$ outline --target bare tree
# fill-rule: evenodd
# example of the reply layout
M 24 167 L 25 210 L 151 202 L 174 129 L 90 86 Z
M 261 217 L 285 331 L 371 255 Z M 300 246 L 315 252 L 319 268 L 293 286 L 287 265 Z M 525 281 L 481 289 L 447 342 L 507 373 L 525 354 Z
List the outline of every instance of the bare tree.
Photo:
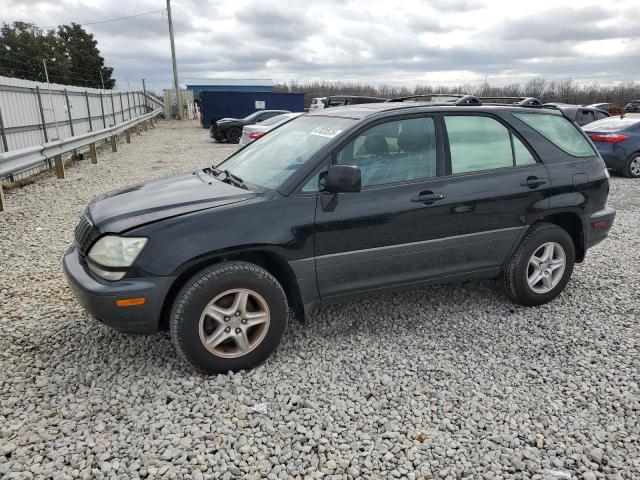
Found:
M 524 86 L 516 83 L 502 86 L 492 85 L 486 81 L 475 87 L 468 85 L 441 86 L 419 84 L 412 88 L 404 87 L 390 84 L 380 84 L 376 85 L 359 82 L 333 82 L 317 81 L 305 83 L 294 81 L 274 86 L 274 91 L 295 92 L 305 92 L 305 103 L 309 105 L 312 98 L 333 95 L 362 95 L 389 98 L 412 95 L 428 95 L 436 93 L 473 94 L 478 96 L 515 97 L 521 96 L 534 97 L 546 102 L 554 102 L 586 104 L 610 102 L 623 107 L 629 100 L 640 99 L 640 83 L 629 82 L 612 85 L 603 85 L 598 82 L 594 82 L 587 84 L 580 84 L 570 79 L 565 79 L 549 81 L 541 77 L 530 79 Z

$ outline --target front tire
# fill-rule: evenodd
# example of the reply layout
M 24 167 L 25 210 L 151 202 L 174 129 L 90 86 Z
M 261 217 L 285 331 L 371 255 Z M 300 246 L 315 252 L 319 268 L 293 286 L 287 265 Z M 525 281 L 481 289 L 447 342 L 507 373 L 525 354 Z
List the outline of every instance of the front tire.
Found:
M 640 178 L 640 154 L 635 154 L 629 158 L 623 172 L 624 176 L 628 178 Z
M 230 143 L 235 143 L 235 144 L 239 143 L 242 133 L 241 129 L 240 129 L 236 127 L 231 127 L 228 131 L 226 135 L 227 141 Z
M 505 291 L 514 301 L 523 305 L 534 306 L 546 303 L 554 299 L 563 291 L 571 276 L 575 263 L 575 246 L 573 240 L 567 231 L 556 225 L 548 223 L 539 223 L 533 225 L 506 266 L 503 275 L 503 282 Z
M 254 264 L 234 261 L 215 265 L 199 272 L 189 280 L 177 295 L 170 315 L 170 331 L 175 348 L 184 359 L 199 371 L 209 374 L 217 374 L 254 368 L 266 360 L 276 348 L 287 326 L 288 308 L 286 297 L 281 285 L 270 273 Z

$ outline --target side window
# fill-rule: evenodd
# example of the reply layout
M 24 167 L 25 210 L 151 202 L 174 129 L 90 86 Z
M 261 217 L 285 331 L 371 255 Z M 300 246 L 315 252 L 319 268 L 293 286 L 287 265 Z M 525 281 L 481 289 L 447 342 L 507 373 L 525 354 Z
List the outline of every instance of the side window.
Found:
M 597 121 L 598 120 L 609 117 L 608 116 L 608 115 L 603 112 L 600 112 L 596 111 L 595 113 Z
M 509 130 L 499 122 L 489 117 L 466 116 L 445 116 L 445 123 L 449 141 L 451 160 L 451 168 L 453 174 L 486 170 L 514 166 L 514 157 L 511 144 L 511 136 Z
M 436 143 L 435 124 L 432 117 L 406 119 L 380 124 L 372 127 L 355 138 L 337 153 L 337 164 L 355 165 L 360 167 L 362 174 L 362 186 L 365 187 L 412 181 L 436 176 Z
M 320 172 L 318 172 L 310 178 L 303 186 L 301 190 L 303 192 L 307 193 L 312 192 L 316 192 L 319 190 Z
M 514 151 L 515 161 L 516 165 L 524 165 L 535 164 L 536 160 L 533 156 L 529 150 L 522 142 L 519 138 L 514 135 L 512 135 Z
M 590 157 L 596 155 L 592 147 L 580 131 L 570 122 L 564 117 L 559 115 L 539 113 L 514 113 L 513 115 L 528 125 L 552 143 L 562 150 L 570 155 L 577 157 Z

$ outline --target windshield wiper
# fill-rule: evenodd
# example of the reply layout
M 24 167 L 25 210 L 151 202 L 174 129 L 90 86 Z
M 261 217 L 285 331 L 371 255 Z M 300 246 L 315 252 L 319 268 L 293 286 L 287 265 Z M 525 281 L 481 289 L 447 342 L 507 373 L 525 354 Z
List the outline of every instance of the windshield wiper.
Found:
M 249 190 L 242 179 L 236 175 L 232 174 L 229 170 L 220 170 L 216 168 L 211 168 L 212 175 L 213 174 L 217 180 L 219 176 L 224 174 L 225 178 L 221 180 L 238 187 Z

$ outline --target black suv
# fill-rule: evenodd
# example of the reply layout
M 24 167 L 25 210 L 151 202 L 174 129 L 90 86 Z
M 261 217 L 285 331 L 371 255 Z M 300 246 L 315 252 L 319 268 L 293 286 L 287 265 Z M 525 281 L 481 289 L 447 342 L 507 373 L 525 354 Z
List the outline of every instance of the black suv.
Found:
M 287 110 L 261 110 L 253 113 L 244 118 L 224 118 L 217 121 L 210 128 L 210 137 L 219 142 L 226 141 L 230 143 L 238 143 L 241 137 L 243 127 L 249 125 L 253 125 L 278 115 L 291 112 Z
M 233 154 L 221 165 L 139 184 L 95 198 L 77 222 L 75 242 L 66 253 L 63 267 L 80 302 L 101 322 L 128 333 L 151 333 L 168 328 L 178 352 L 204 373 L 252 368 L 272 354 L 285 330 L 290 314 L 301 318 L 318 307 L 352 297 L 445 282 L 498 277 L 509 297 L 525 306 L 549 302 L 565 288 L 576 262 L 584 261 L 586 250 L 606 237 L 616 213 L 606 206 L 610 180 L 604 163 L 585 134 L 554 109 L 508 105 L 487 105 L 470 96 L 449 103 L 393 102 L 334 108 L 298 117 Z

